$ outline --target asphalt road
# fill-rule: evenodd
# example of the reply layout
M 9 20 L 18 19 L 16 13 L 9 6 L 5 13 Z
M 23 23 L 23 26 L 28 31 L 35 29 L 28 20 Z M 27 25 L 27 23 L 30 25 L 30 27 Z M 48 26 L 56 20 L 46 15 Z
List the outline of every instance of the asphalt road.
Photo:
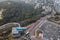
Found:
M 44 24 L 46 19 L 47 19 L 47 16 L 43 17 L 35 23 L 31 24 L 32 27 L 31 27 L 26 31 L 30 33 L 29 36 L 30 34 L 30 39 L 33 40 L 42 40 L 44 39 L 35 38 L 34 36 L 35 30 L 39 28 Z M 20 39 L 21 38 L 17 39 L 20 40 Z M 30 25 L 29 24 L 29 26 L 30 26 Z
M 29 29 L 30 36 L 31 40 L 43 40 L 41 39 L 35 38 L 34 36 L 35 30 L 39 28 L 44 24 L 47 17 L 44 17 L 39 20 L 34 24 L 33 23 L 34 26 Z

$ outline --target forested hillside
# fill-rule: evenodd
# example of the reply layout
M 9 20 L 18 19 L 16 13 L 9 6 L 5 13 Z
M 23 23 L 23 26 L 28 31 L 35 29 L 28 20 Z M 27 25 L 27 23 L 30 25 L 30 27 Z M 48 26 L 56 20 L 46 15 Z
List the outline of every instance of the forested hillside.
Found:
M 6 23 L 13 22 L 17 22 L 21 24 L 23 26 L 25 26 L 29 24 L 34 22 L 44 16 L 46 16 L 40 12 L 44 11 L 44 9 L 43 11 L 41 7 L 36 9 L 33 8 L 35 7 L 29 4 L 27 4 L 20 2 L 20 3 L 9 1 L 11 2 L 6 1 L 4 2 L 0 2 L 0 10 L 3 9 L 5 9 L 5 11 L 3 11 L 3 12 L 2 16 L 3 14 L 3 19 L 0 20 L 0 25 L 2 25 Z

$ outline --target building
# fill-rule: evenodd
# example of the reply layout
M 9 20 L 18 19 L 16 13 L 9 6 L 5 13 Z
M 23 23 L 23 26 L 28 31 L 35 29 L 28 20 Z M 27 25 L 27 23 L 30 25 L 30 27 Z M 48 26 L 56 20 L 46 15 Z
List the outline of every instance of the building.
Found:
M 46 21 L 40 28 L 44 33 L 43 32 L 43 37 L 47 40 L 60 40 L 59 37 L 60 39 L 60 25 L 59 25 L 56 23 L 50 21 Z
M 20 35 L 18 31 L 17 32 L 16 28 L 12 28 L 12 36 L 15 37 L 19 37 Z
M 60 0 L 55 0 L 54 3 L 55 11 L 58 13 L 60 13 Z
M 27 30 L 27 27 L 13 27 L 12 30 L 12 37 L 19 37 L 23 35 L 25 30 Z
M 0 39 L 5 40 L 4 38 L 8 38 L 8 35 L 11 33 L 12 27 L 16 27 L 19 26 L 20 28 L 20 24 L 18 23 L 7 23 L 7 24 L 0 26 Z

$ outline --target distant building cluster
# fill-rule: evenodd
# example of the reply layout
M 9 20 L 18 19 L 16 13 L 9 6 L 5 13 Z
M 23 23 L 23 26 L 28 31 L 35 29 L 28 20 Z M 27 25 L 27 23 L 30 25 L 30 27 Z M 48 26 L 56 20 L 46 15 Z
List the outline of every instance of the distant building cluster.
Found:
M 46 40 L 60 40 L 60 26 L 57 25 L 50 22 L 45 22 L 41 27 L 40 29 L 43 31 L 43 35 L 45 39 Z

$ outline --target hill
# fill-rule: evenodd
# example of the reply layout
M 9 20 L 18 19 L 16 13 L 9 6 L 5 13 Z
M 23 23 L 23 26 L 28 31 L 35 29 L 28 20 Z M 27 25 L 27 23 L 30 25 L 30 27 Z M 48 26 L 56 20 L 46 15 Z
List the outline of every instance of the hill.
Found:
M 0 10 L 3 9 L 5 9 L 5 12 L 4 10 L 2 14 L 3 18 L 3 19 L 0 20 L 0 25 L 2 25 L 6 23 L 12 22 L 16 22 L 21 23 L 22 26 L 25 26 L 29 24 L 34 22 L 39 19 L 43 16 L 45 15 L 41 13 L 43 11 L 42 7 L 35 9 L 33 8 L 35 7 L 29 4 L 27 4 L 23 2 L 17 3 L 19 2 L 9 1 L 3 1 L 5 2 L 0 2 Z

